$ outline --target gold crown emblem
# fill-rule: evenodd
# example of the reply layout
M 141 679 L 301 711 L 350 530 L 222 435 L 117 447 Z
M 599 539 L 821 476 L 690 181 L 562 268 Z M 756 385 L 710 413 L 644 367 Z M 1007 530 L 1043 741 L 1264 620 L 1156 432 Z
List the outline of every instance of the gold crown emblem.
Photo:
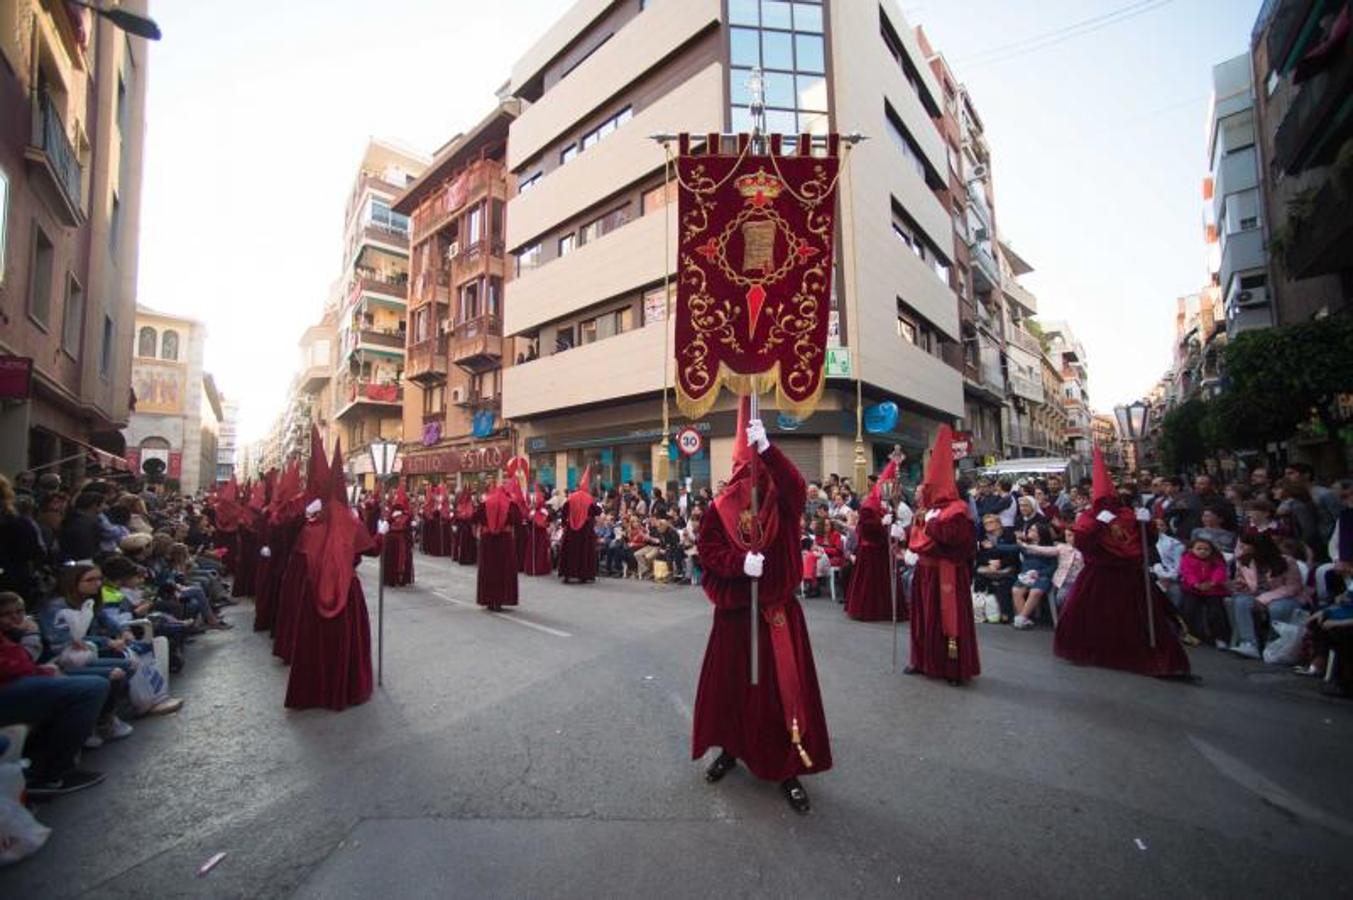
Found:
M 777 177 L 759 169 L 756 173 L 739 177 L 735 182 L 738 191 L 746 198 L 762 197 L 766 199 L 775 199 L 783 189 L 783 184 Z

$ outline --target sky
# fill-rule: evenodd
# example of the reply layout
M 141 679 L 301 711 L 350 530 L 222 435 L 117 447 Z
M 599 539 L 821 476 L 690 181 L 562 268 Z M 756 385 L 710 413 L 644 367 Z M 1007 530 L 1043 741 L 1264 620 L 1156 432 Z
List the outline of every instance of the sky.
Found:
M 241 402 L 240 439 L 260 439 L 285 402 L 289 379 L 299 366 L 299 335 L 318 318 L 330 285 L 340 274 L 344 207 L 366 140 L 375 135 L 429 154 L 488 112 L 515 59 L 569 6 L 572 0 L 294 0 L 162 1 L 151 8 L 165 35 L 150 56 L 138 300 L 149 307 L 199 318 L 208 326 L 206 366 L 225 395 Z M 1206 172 L 1205 132 L 1212 65 L 1244 51 L 1261 0 L 902 0 L 909 24 L 921 24 L 974 98 L 991 146 L 998 230 L 1036 269 L 1022 280 L 1039 298 L 1041 319 L 1065 319 L 1086 347 L 1092 406 L 1102 410 L 1144 394 L 1170 363 L 1175 298 L 1198 290 L 1206 280 L 1200 183 Z M 1129 8 L 1097 29 L 1066 30 L 1067 26 Z

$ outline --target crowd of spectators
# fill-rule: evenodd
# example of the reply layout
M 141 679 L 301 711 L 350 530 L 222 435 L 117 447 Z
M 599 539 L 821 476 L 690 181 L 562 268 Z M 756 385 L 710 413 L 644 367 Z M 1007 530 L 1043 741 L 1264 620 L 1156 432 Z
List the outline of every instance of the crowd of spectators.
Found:
M 167 674 L 185 669 L 188 645 L 205 633 L 229 628 L 222 611 L 233 603 L 210 521 L 202 502 L 142 481 L 91 478 L 69 485 L 54 473 L 20 472 L 12 481 L 0 475 L 0 726 L 26 727 L 27 795 L 35 801 L 99 784 L 104 775 L 85 766 L 85 753 L 133 734 L 128 719 L 175 713 L 183 703 L 165 690 Z

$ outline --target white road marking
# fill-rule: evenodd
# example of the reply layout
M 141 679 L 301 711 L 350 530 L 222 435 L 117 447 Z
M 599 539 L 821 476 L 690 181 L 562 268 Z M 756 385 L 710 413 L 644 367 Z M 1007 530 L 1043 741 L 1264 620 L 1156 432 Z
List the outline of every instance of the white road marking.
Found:
M 1353 825 L 1341 818 L 1325 811 L 1294 795 L 1250 766 L 1202 739 L 1189 735 L 1190 740 L 1203 756 L 1224 775 L 1245 789 L 1266 801 L 1318 826 L 1336 831 L 1346 836 L 1353 836 Z
M 540 624 L 521 617 L 515 614 L 494 614 L 496 619 L 508 622 L 533 629 L 562 638 L 569 638 L 573 636 L 571 633 Z M 457 605 L 472 608 L 480 608 L 477 604 L 454 598 L 442 591 L 433 589 L 431 592 L 441 598 Z

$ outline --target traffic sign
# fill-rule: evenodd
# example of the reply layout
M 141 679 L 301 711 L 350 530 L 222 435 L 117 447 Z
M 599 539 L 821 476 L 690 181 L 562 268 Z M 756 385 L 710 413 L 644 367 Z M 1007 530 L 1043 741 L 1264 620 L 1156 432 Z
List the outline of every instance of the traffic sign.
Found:
M 681 453 L 687 456 L 692 456 L 699 452 L 703 445 L 703 439 L 699 433 L 694 427 L 686 426 L 679 431 L 676 436 L 676 443 Z

